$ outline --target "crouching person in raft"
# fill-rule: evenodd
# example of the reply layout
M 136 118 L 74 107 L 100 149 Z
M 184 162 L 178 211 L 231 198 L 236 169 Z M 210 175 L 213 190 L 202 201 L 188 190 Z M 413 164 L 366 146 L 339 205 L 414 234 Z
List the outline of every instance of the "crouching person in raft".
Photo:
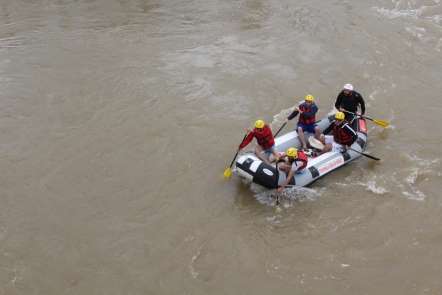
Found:
M 279 154 L 275 151 L 274 147 L 275 143 L 273 134 L 271 128 L 262 120 L 257 120 L 255 123 L 255 127 L 252 131 L 248 130 L 249 133 L 242 143 L 240 144 L 239 149 L 240 150 L 247 146 L 255 137 L 258 144 L 255 148 L 255 153 L 257 157 L 266 163 L 270 164 L 269 156 L 273 155 L 274 159 L 279 160 Z
M 342 112 L 337 112 L 335 115 L 335 119 L 331 125 L 325 130 L 324 129 L 324 134 L 326 134 L 332 131 L 332 135 L 322 135 L 320 139 L 325 146 L 321 153 L 330 152 L 328 151 L 339 152 L 345 152 L 349 146 L 351 146 L 357 138 L 357 134 L 354 129 L 350 125 L 350 123 L 345 120 L 345 114 Z
M 292 147 L 287 149 L 286 153 L 281 155 L 280 159 L 279 159 L 277 167 L 287 175 L 286 180 L 279 186 L 277 191 L 280 192 L 290 183 L 293 177 L 297 173 L 302 173 L 306 167 L 308 162 L 308 156 L 302 151 L 298 151 L 296 148 Z

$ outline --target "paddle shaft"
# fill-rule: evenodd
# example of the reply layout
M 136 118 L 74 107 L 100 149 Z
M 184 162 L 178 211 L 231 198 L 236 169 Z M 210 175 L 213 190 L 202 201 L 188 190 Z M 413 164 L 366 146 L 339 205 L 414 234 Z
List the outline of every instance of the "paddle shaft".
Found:
M 312 136 L 309 141 L 310 145 L 320 150 L 323 150 L 324 147 L 319 145 L 320 142 L 315 142 L 315 140 Z M 347 149 L 349 149 L 355 152 L 365 156 L 374 160 L 379 161 L 380 159 L 376 157 L 370 155 L 362 152 L 360 152 L 350 147 Z
M 350 147 L 347 149 L 349 149 L 364 156 L 377 161 L 381 160 L 381 159 L 365 153 L 358 151 Z
M 240 150 L 238 149 L 234 157 L 233 158 L 231 163 L 229 167 L 230 168 L 232 167 L 235 160 Z M 248 135 L 250 133 L 246 133 L 241 142 L 240 145 L 242 144 Z
M 274 137 L 276 137 L 287 124 L 287 122 L 284 122 L 284 123 L 275 134 Z M 295 111 L 295 113 L 290 120 L 296 117 L 299 113 L 299 111 Z
M 369 120 L 375 122 L 376 120 L 372 118 L 361 114 L 362 115 L 359 115 L 355 113 L 345 110 L 343 111 L 346 113 L 347 113 L 351 114 L 355 116 L 359 116 L 361 117 Z
M 276 137 L 285 126 L 286 126 L 287 122 L 284 122 L 284 123 L 275 134 L 274 137 Z

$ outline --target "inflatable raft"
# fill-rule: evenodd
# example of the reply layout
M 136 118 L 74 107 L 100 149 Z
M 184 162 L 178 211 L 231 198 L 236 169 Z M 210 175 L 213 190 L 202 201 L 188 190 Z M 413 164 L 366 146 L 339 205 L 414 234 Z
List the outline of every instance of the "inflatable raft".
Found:
M 235 164 L 236 168 L 234 170 L 237 175 L 248 182 L 253 182 L 270 189 L 276 188 L 285 181 L 286 177 L 285 173 L 276 168 L 276 163 L 270 165 L 262 161 L 252 152 L 248 152 L 238 157 Z M 355 159 L 361 157 L 360 153 L 350 150 L 343 152 L 328 152 L 316 157 L 309 157 L 307 167 L 300 172 L 295 174 L 289 185 L 306 186 L 323 176 L 333 171 Z M 357 133 L 357 139 L 351 146 L 352 149 L 361 152 L 365 150 L 367 142 L 367 130 L 365 118 L 357 118 L 353 123 L 353 127 Z M 295 147 L 299 149 L 301 145 L 296 131 L 292 131 L 276 138 L 275 139 L 275 149 L 279 152 L 284 152 L 290 147 Z M 334 115 L 330 115 L 316 122 L 322 133 L 331 124 L 334 119 Z M 306 138 L 313 135 L 305 132 Z

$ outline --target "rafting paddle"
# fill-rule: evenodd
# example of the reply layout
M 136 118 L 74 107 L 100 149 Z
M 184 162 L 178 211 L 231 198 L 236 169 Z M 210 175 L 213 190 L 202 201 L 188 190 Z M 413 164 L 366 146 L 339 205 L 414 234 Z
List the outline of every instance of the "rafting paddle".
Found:
M 381 159 L 371 155 L 358 151 L 350 147 L 348 149 L 360 154 L 364 156 L 377 161 L 381 160 Z
M 226 179 L 231 177 L 232 172 L 231 167 L 232 167 L 235 160 L 238 154 L 240 149 L 238 147 L 238 149 L 230 164 L 230 166 L 225 169 L 223 174 Z M 248 135 L 250 133 L 246 133 L 243 138 L 240 145 L 242 144 Z
M 275 134 L 274 137 L 276 137 L 285 126 L 286 126 L 287 122 L 284 122 L 284 123 Z
M 288 121 L 285 121 L 281 127 L 279 129 L 274 135 L 275 138 L 286 125 L 287 125 Z M 300 112 L 296 110 L 288 117 L 291 118 L 287 120 L 290 120 L 296 117 L 299 113 Z
M 324 146 L 321 142 L 312 136 L 312 137 L 309 138 L 309 144 L 313 147 L 319 150 L 323 150 Z M 363 152 L 358 151 L 350 147 L 348 149 L 360 154 L 371 159 L 378 161 L 381 159 Z
M 323 143 L 317 139 L 312 136 L 311 135 L 308 139 L 309 144 L 314 148 L 322 151 L 324 148 L 325 147 Z
M 296 110 L 286 119 L 289 120 L 290 120 L 297 116 L 300 113 L 298 112 L 300 111 Z M 273 137 L 279 136 L 278 135 L 280 131 L 281 133 L 282 128 L 284 128 L 288 121 L 285 121 L 275 134 Z
M 363 118 L 367 119 L 384 128 L 387 128 L 389 126 L 389 122 L 384 120 L 376 119 L 374 119 L 370 117 L 363 115 L 359 115 L 355 113 L 347 111 L 344 111 L 344 112 L 358 116 L 362 117 Z

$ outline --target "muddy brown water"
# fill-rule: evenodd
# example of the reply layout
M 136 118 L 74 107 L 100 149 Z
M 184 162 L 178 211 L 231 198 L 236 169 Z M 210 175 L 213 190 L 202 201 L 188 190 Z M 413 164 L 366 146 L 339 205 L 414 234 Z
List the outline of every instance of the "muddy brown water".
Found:
M 442 294 L 442 203 L 441 192 L 442 98 L 442 3 L 437 0 L 274 1 L 249 0 L 231 1 L 157 1 L 113 0 L 45 1 L 1 0 L 0 11 L 0 294 L 401 294 Z M 259 117 L 279 127 L 284 113 L 307 93 L 314 94 L 322 116 L 329 112 L 342 85 L 351 81 L 366 100 L 368 115 L 391 122 L 387 130 L 370 123 L 368 152 L 382 159 L 378 164 L 364 157 L 316 182 L 310 188 L 316 197 L 286 202 L 280 211 L 257 199 L 258 192 L 234 177 L 226 181 L 221 177 L 246 129 Z

